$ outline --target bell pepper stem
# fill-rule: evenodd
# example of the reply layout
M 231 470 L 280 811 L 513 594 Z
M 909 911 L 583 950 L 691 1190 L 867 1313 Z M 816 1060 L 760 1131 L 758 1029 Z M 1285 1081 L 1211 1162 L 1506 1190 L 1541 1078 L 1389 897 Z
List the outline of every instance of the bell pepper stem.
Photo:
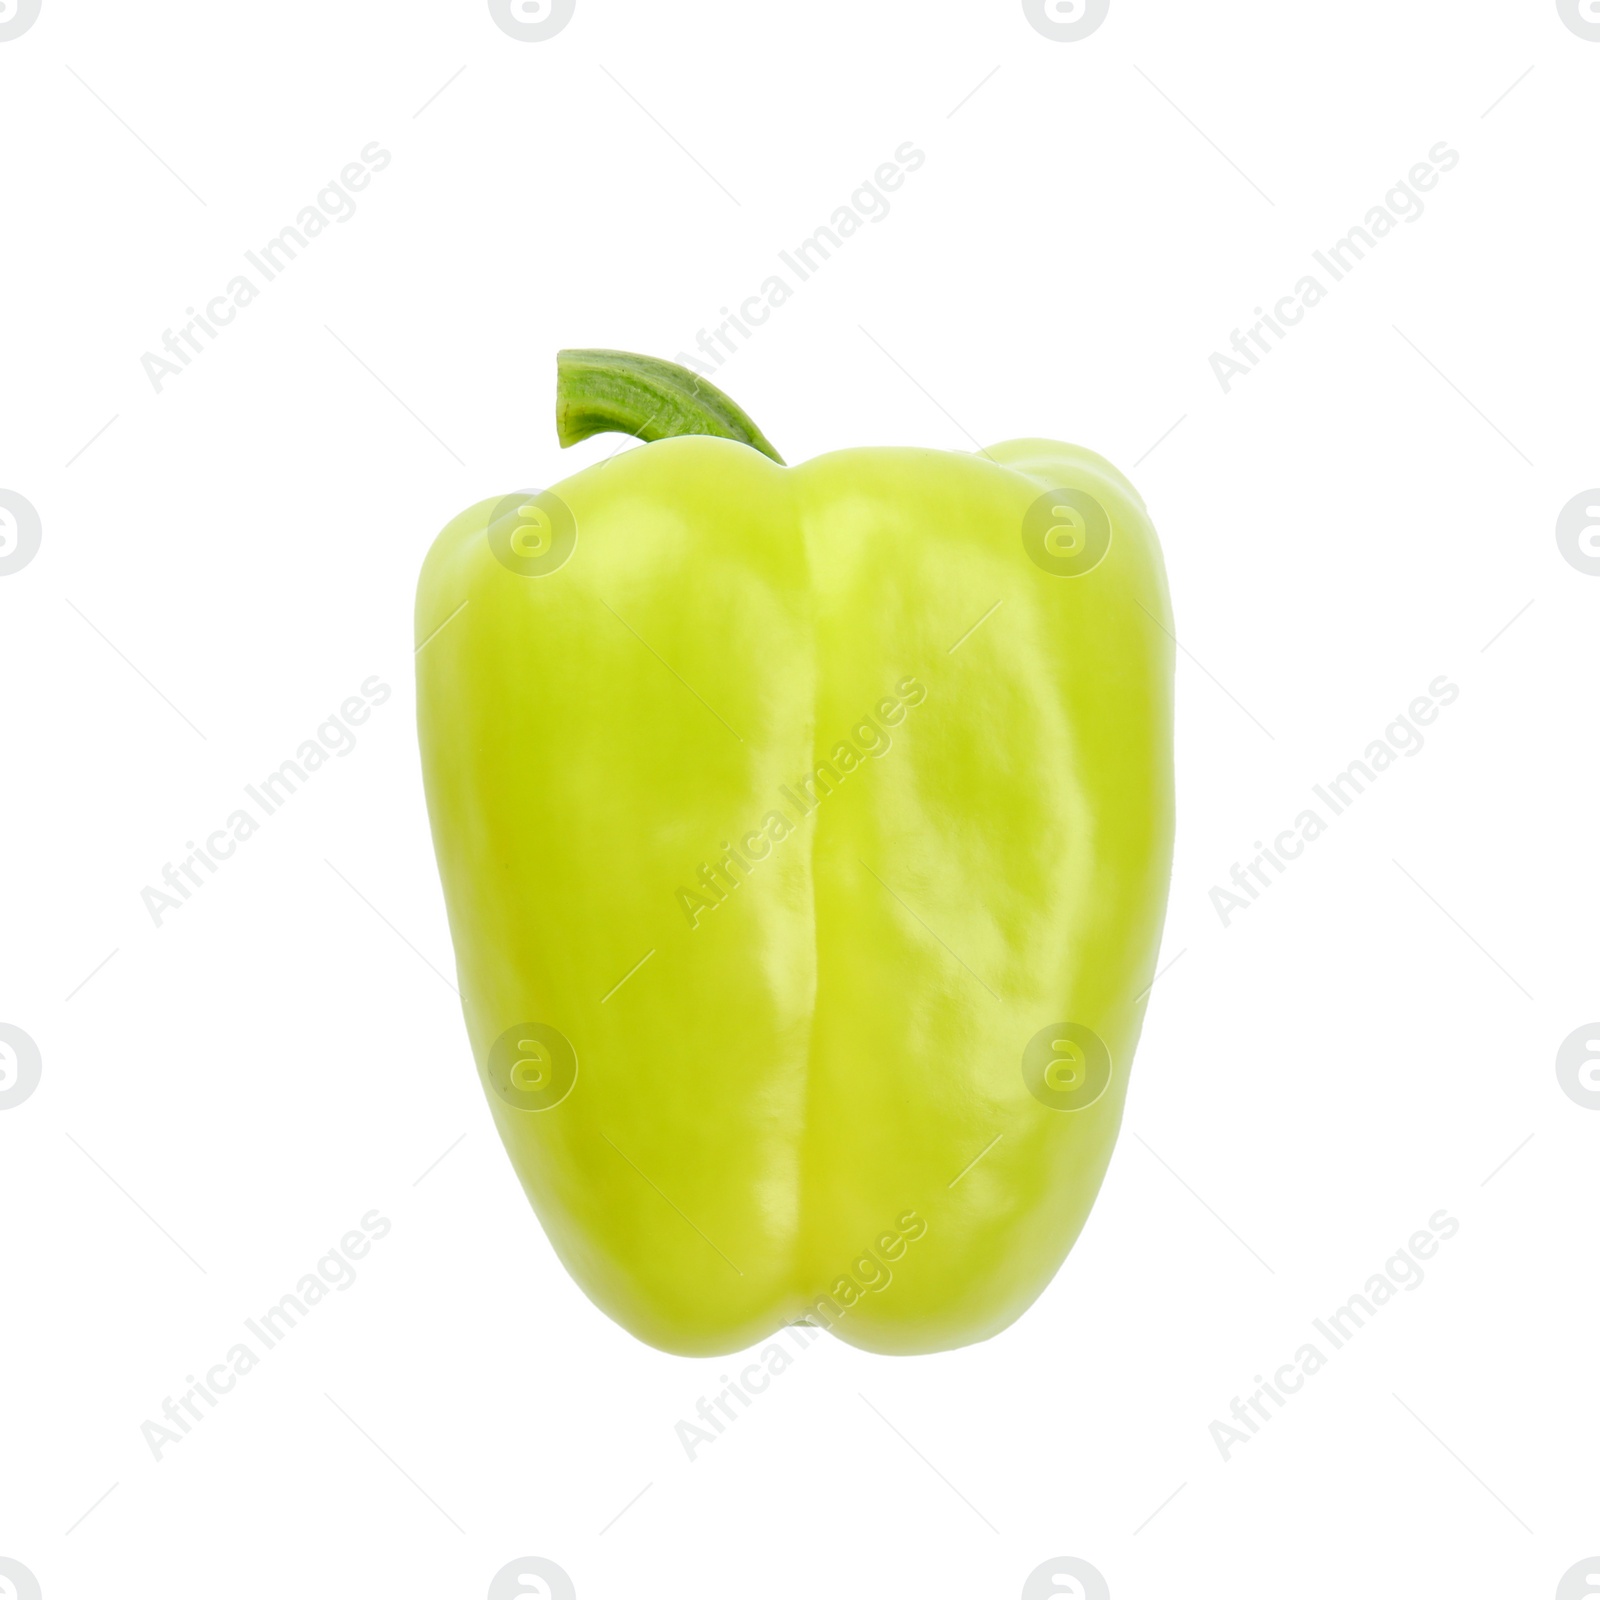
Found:
M 618 351 L 587 349 L 558 352 L 556 415 L 558 437 L 563 448 L 600 432 L 622 432 L 648 442 L 685 435 L 706 435 L 728 439 L 750 446 L 782 465 L 784 460 L 740 406 L 704 378 L 672 362 Z

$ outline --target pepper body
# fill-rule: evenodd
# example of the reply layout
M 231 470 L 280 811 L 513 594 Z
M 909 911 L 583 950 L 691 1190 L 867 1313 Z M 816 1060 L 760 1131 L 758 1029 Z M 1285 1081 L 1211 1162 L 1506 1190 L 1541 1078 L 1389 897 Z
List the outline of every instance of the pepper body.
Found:
M 446 526 L 425 561 L 416 604 L 418 718 L 427 796 L 472 1048 L 501 1139 L 560 1259 L 596 1305 L 645 1342 L 691 1356 L 740 1350 L 786 1323 L 809 1320 L 870 1351 L 913 1354 L 993 1336 L 1042 1293 L 1085 1223 L 1114 1144 L 1164 917 L 1173 824 L 1171 619 L 1159 546 L 1140 498 L 1121 474 L 1093 454 L 1046 440 L 1016 441 L 974 456 L 900 448 L 841 451 L 789 469 L 730 439 L 681 436 L 635 448 L 555 486 L 556 556 L 547 515 L 484 500 Z

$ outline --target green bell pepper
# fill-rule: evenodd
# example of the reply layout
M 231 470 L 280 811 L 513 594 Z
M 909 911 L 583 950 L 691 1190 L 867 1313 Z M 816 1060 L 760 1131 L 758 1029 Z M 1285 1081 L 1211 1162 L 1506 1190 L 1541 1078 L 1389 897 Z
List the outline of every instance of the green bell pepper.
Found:
M 748 416 L 705 380 L 667 363 L 600 350 L 559 356 L 558 429 L 563 444 L 609 429 L 651 440 L 540 492 L 485 499 L 448 523 L 424 561 L 416 603 L 418 723 L 426 792 L 471 1044 L 499 1135 L 560 1259 L 594 1303 L 644 1342 L 691 1356 L 737 1351 L 787 1323 L 811 1322 L 873 1352 L 931 1352 L 990 1337 L 1018 1318 L 1052 1279 L 1086 1220 L 1115 1141 L 1164 919 L 1173 830 L 1171 616 L 1160 549 L 1144 504 L 1124 475 L 1088 450 L 1032 438 L 968 455 L 910 448 L 848 449 L 788 469 Z

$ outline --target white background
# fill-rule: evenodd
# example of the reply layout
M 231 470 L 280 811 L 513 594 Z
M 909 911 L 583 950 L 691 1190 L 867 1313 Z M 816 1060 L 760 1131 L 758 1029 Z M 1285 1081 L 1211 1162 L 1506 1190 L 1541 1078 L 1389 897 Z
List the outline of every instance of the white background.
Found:
M 1218 7 L 1119 0 L 1091 38 L 1053 43 L 1012 3 L 755 7 L 738 0 L 586 0 L 553 40 L 515 42 L 482 5 L 45 4 L 36 25 L 0 47 L 0 483 L 38 508 L 41 552 L 0 584 L 5 746 L 1 1019 L 38 1042 L 42 1082 L 0 1119 L 0 1548 L 54 1600 L 77 1595 L 480 1595 L 513 1557 L 556 1561 L 582 1596 L 1013 1595 L 1051 1557 L 1092 1562 L 1115 1596 L 1552 1595 L 1572 1564 L 1600 1553 L 1595 1247 L 1600 1120 L 1557 1083 L 1557 1046 L 1596 1015 L 1596 578 L 1561 558 L 1557 513 L 1598 481 L 1595 164 L 1600 55 L 1549 3 Z M 468 502 L 566 476 L 616 443 L 556 449 L 553 352 L 593 343 L 672 356 L 751 292 L 906 139 L 927 163 L 718 375 L 791 461 L 858 443 L 954 448 L 1040 433 L 1090 445 L 1134 475 L 1164 540 L 1177 617 L 1179 830 L 1166 942 L 1112 1171 L 1082 1239 L 1039 1304 L 996 1341 L 936 1357 L 893 1361 L 823 1340 L 693 1463 L 673 1432 L 730 1367 L 650 1351 L 595 1311 L 555 1262 L 498 1143 L 467 1048 L 420 788 L 410 685 L 413 581 L 434 532 Z M 140 894 L 374 673 L 395 691 L 336 759 L 158 929 Z M 359 1271 L 157 1463 L 140 1430 L 373 1207 L 393 1223 Z M 1460 697 L 1261 899 L 1224 928 L 1209 895 L 1443 673 Z M 1460 1232 L 1258 1435 L 1224 1461 L 1208 1430 L 1443 1207 Z M 1208 362 L 1443 139 L 1460 165 L 1228 395 Z M 140 362 L 374 139 L 392 164 L 159 395 Z

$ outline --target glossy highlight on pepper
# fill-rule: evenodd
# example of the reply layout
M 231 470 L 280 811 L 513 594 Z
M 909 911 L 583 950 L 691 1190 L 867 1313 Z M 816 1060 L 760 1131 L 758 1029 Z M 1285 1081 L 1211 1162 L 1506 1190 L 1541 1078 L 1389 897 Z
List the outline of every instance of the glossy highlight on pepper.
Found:
M 557 360 L 561 442 L 611 429 L 647 441 L 554 486 L 481 500 L 447 525 L 426 557 L 416 599 L 418 721 L 425 785 L 472 1052 L 501 1140 L 559 1258 L 593 1302 L 642 1341 L 689 1356 L 735 1351 L 802 1320 L 872 1352 L 948 1350 L 999 1333 L 1042 1294 L 1082 1229 L 1111 1158 L 1160 942 L 1172 846 L 1172 620 L 1159 544 L 1142 500 L 1124 475 L 1089 450 L 1038 438 L 967 454 L 907 448 L 847 449 L 788 468 L 748 415 L 706 380 L 669 363 L 608 351 L 569 351 Z

